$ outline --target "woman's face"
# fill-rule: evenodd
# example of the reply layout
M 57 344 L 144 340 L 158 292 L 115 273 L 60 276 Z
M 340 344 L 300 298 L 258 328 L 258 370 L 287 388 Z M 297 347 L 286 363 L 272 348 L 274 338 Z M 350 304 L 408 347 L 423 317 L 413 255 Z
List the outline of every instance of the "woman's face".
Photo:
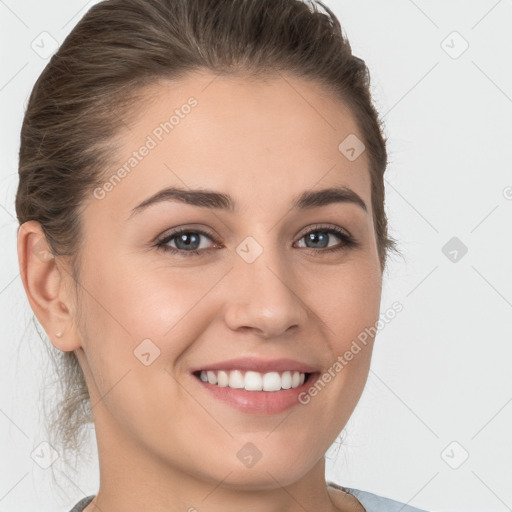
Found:
M 362 392 L 368 374 L 373 340 L 347 356 L 359 334 L 378 320 L 381 291 L 381 275 L 372 216 L 368 153 L 360 145 L 361 135 L 347 107 L 315 85 L 292 77 L 278 77 L 257 83 L 241 78 L 220 78 L 205 73 L 148 88 L 147 101 L 135 119 L 126 121 L 115 163 L 106 174 L 105 185 L 88 196 L 83 213 L 83 245 L 79 278 L 80 314 L 76 336 L 82 346 L 76 351 L 88 381 L 101 457 L 129 469 L 136 459 L 140 469 L 149 461 L 212 482 L 257 489 L 294 483 L 315 467 L 346 424 Z M 299 388 L 276 391 L 243 390 L 202 382 L 196 369 L 241 370 L 227 375 L 233 385 L 258 386 L 259 373 L 246 375 L 247 370 L 274 374 L 263 379 L 264 385 L 290 387 L 286 370 L 301 370 L 315 374 Z M 188 203 L 169 193 L 142 208 L 137 206 L 169 187 L 188 192 Z M 301 198 L 332 188 L 350 190 L 345 196 L 333 193 L 295 204 Z M 223 201 L 216 196 L 193 199 L 197 190 L 223 195 Z M 353 245 L 335 233 L 336 228 L 356 240 Z M 324 373 L 328 375 L 313 393 L 307 392 Z M 169 237 L 176 228 L 186 231 L 179 236 Z M 224 195 L 231 198 L 233 209 L 228 208 Z M 212 371 L 221 384 L 224 376 Z M 240 358 L 250 358 L 244 362 L 228 362 Z

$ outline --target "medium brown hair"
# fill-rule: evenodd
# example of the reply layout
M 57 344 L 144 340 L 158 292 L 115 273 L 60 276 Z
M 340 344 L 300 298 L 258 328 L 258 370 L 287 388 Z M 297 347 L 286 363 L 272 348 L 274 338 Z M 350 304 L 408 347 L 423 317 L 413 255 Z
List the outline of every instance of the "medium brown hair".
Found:
M 123 132 L 125 120 L 141 107 L 144 88 L 161 80 L 177 80 L 192 71 L 205 71 L 221 75 L 238 75 L 255 79 L 264 75 L 279 76 L 281 72 L 318 83 L 350 107 L 364 140 L 370 164 L 371 198 L 378 251 L 382 272 L 385 268 L 387 254 L 390 249 L 397 251 L 395 241 L 388 236 L 384 199 L 384 174 L 387 163 L 386 143 L 378 115 L 372 103 L 369 72 L 364 61 L 354 55 L 337 18 L 321 1 L 293 0 L 107 0 L 94 5 L 77 24 L 50 60 L 33 87 L 22 125 L 19 158 L 19 184 L 16 197 L 16 210 L 19 223 L 34 220 L 40 223 L 53 254 L 69 257 L 76 288 L 78 282 L 81 233 L 81 208 L 85 199 L 102 181 L 115 153 L 114 136 Z M 79 452 L 82 427 L 92 422 L 89 395 L 82 371 L 74 352 L 61 352 L 50 346 L 63 396 L 50 422 L 49 433 L 65 454 L 68 450 Z

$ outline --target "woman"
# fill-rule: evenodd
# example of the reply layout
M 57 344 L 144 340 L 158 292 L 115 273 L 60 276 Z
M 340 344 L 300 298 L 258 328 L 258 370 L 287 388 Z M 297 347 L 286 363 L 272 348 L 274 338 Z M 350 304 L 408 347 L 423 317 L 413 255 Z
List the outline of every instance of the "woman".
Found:
M 68 446 L 86 422 L 94 421 L 100 467 L 100 491 L 78 502 L 72 512 L 151 510 L 358 511 L 419 510 L 371 493 L 325 482 L 324 455 L 352 414 L 367 380 L 377 320 L 387 251 L 396 247 L 388 236 L 384 202 L 385 142 L 369 91 L 369 74 L 363 61 L 353 55 L 334 14 L 326 7 L 294 0 L 109 0 L 93 6 L 63 43 L 33 87 L 22 128 L 16 209 L 19 222 L 18 253 L 24 287 L 33 311 L 62 357 L 60 366 L 67 395 L 55 428 Z

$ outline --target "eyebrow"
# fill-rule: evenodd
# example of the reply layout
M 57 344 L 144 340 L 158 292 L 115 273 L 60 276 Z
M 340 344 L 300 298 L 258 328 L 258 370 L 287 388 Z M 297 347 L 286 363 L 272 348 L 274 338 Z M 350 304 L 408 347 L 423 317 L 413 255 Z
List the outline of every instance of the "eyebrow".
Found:
M 184 189 L 176 187 L 168 187 L 158 192 L 146 199 L 131 210 L 129 217 L 130 218 L 135 214 L 141 212 L 152 205 L 163 202 L 179 202 L 199 207 L 229 211 L 235 213 L 238 209 L 238 204 L 230 195 L 212 190 L 206 189 Z M 315 191 L 305 191 L 293 201 L 291 209 L 296 210 L 302 210 L 324 206 L 335 203 L 345 203 L 354 204 L 360 207 L 364 212 L 368 211 L 365 203 L 361 197 L 354 191 L 348 187 L 333 187 Z

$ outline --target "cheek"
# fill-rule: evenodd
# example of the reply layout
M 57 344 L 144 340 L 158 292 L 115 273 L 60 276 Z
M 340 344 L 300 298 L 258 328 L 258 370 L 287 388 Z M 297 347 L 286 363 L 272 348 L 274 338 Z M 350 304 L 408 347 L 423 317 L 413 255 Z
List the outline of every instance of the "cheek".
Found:
M 168 371 L 173 372 L 173 367 L 194 340 L 198 339 L 206 329 L 216 311 L 205 296 L 222 275 L 222 271 L 198 272 L 140 267 L 118 265 L 115 269 L 105 268 L 99 260 L 89 267 L 96 270 L 83 277 L 83 282 L 88 292 L 83 292 L 83 314 L 82 329 L 91 370 L 102 380 L 95 379 L 101 395 L 108 390 L 129 370 L 133 377 L 142 370 L 141 379 L 150 380 L 154 374 L 163 372 L 169 377 Z M 146 366 L 143 362 L 152 361 Z
M 93 376 L 90 388 L 92 403 L 98 402 L 98 410 L 104 407 L 109 411 L 101 417 L 112 418 L 139 437 L 143 437 L 146 429 L 170 429 L 171 422 L 173 429 L 187 431 L 187 425 L 180 425 L 181 420 L 199 412 L 191 409 L 194 405 L 173 378 L 173 366 L 190 343 L 204 328 L 200 323 L 205 311 L 197 303 L 204 292 L 199 284 L 186 286 L 184 278 L 166 281 L 141 271 L 130 273 L 117 269 L 115 274 L 96 267 L 96 272 L 87 282 L 89 294 L 84 294 L 83 305 L 83 326 L 88 365 Z
M 103 265 L 101 261 L 96 262 L 94 274 L 90 274 L 86 280 L 88 290 L 92 299 L 91 304 L 95 314 L 102 318 L 103 327 L 110 331 L 119 331 L 121 335 L 134 342 L 149 338 L 157 340 L 171 335 L 189 315 L 194 314 L 201 300 L 223 273 L 219 270 L 209 273 L 202 270 L 183 269 L 160 266 L 126 258 L 126 261 L 119 261 L 114 268 Z
M 307 304 L 314 312 L 324 330 L 323 334 L 329 342 L 331 348 L 338 353 L 345 350 L 358 335 L 377 322 L 380 308 L 382 285 L 380 269 L 374 263 L 362 261 L 354 263 L 329 268 L 316 272 L 312 279 L 304 283 L 302 296 L 307 298 Z

